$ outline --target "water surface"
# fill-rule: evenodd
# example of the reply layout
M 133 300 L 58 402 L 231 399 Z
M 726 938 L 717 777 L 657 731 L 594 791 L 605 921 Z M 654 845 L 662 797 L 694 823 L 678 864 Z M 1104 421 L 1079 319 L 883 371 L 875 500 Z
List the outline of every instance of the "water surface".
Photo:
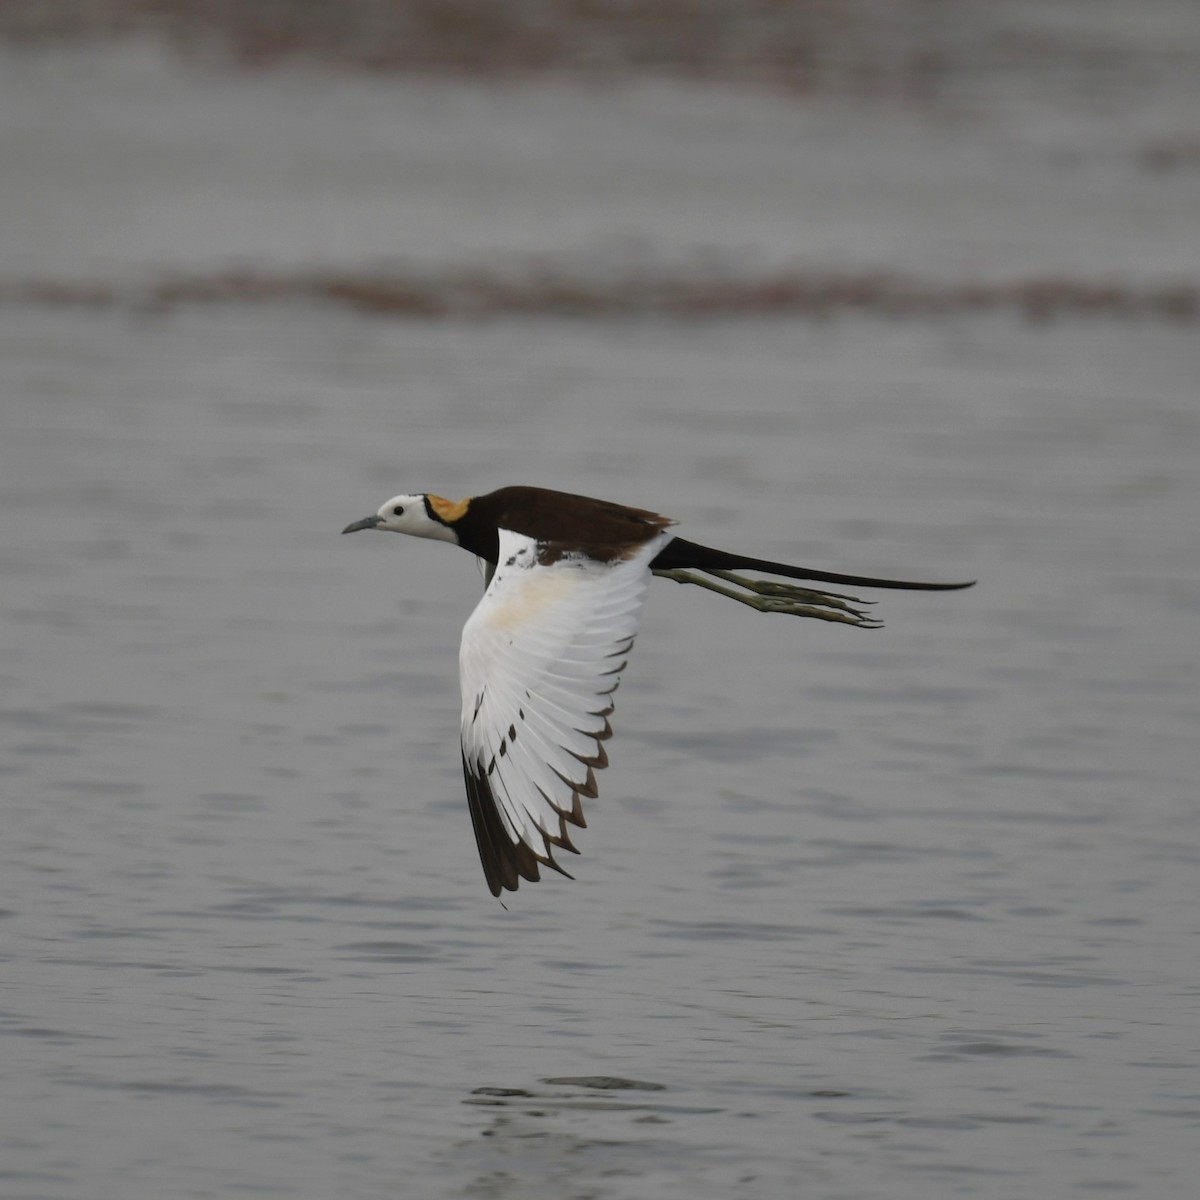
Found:
M 1200 565 L 1200 342 L 1186 323 L 1077 319 L 1031 327 L 1009 313 L 886 321 L 382 321 L 305 305 L 222 305 L 169 312 L 8 304 L 0 320 L 0 1062 L 0 1191 L 14 1200 L 332 1195 L 637 1200 L 673 1197 L 1192 1196 L 1198 1135 L 1196 922 Z M 133 282 L 158 269 L 222 269 L 251 247 L 269 264 L 310 262 L 315 245 L 352 264 L 393 250 L 451 263 L 542 247 L 594 266 L 614 242 L 668 258 L 709 246 L 762 263 L 824 247 L 833 262 L 889 262 L 947 278 L 975 269 L 1189 277 L 1196 175 L 1140 171 L 1136 149 L 1179 115 L 1152 103 L 1117 122 L 1037 106 L 1019 90 L 983 124 L 939 124 L 862 109 L 816 111 L 662 85 L 609 97 L 541 84 L 488 101 L 487 89 L 174 74 L 143 50 L 57 70 L 61 109 L 46 108 L 45 58 L 4 75 L 10 229 L 4 274 Z M 692 538 L 843 572 L 981 579 L 969 594 L 881 596 L 882 632 L 759 615 L 694 589 L 657 581 L 618 701 L 611 758 L 571 870 L 494 903 L 476 859 L 458 766 L 456 640 L 481 584 L 472 560 L 444 546 L 337 532 L 401 489 L 464 495 L 517 481 L 569 488 L 670 512 Z M 506 174 L 500 145 L 563 174 Z M 736 171 L 709 190 L 722 145 Z M 627 196 L 618 213 L 596 182 Z
M 579 327 L 550 323 L 402 327 L 294 311 L 153 320 L 11 314 L 4 327 L 3 879 L 6 1193 L 14 1196 L 326 1194 L 522 1196 L 778 1195 L 799 1183 L 812 1195 L 1186 1194 L 1196 1137 L 1194 899 L 1200 824 L 1195 801 L 1197 481 L 1196 340 L 1163 330 L 862 327 Z M 884 597 L 880 633 L 763 617 L 694 590 L 656 583 L 615 716 L 617 734 L 574 871 L 493 903 L 478 870 L 457 767 L 455 640 L 480 585 L 472 560 L 434 544 L 337 537 L 340 526 L 402 487 L 459 492 L 520 477 L 670 508 L 693 536 L 843 570 L 982 577 L 972 594 Z

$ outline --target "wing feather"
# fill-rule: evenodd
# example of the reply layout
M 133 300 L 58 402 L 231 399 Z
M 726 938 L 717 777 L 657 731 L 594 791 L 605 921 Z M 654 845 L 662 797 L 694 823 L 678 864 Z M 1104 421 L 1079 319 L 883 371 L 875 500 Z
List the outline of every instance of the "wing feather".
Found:
M 497 567 L 480 602 L 464 627 L 460 655 L 463 766 L 470 811 L 486 877 L 493 894 L 516 889 L 521 879 L 536 881 L 543 866 L 565 873 L 552 856 L 556 848 L 576 853 L 567 825 L 585 826 L 581 798 L 597 795 L 594 771 L 608 765 L 603 743 L 610 736 L 614 694 L 634 640 L 650 577 L 649 564 L 670 536 L 662 532 L 612 561 L 598 561 L 585 555 L 558 554 L 539 562 L 538 543 L 527 536 L 501 529 Z

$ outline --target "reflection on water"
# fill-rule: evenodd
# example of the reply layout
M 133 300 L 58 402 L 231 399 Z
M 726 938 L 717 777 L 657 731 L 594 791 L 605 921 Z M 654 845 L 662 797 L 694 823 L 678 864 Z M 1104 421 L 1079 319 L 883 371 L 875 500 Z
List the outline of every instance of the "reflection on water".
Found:
M 611 1180 L 637 1181 L 639 1187 L 654 1186 L 656 1177 L 697 1178 L 719 1166 L 719 1156 L 672 1139 L 672 1127 L 679 1118 L 719 1116 L 721 1110 L 688 1106 L 671 1099 L 664 1084 L 610 1076 L 550 1077 L 525 1088 L 475 1088 L 466 1103 L 496 1110 L 490 1124 L 480 1130 L 480 1137 L 453 1148 L 453 1170 L 473 1169 L 478 1172 L 462 1189 L 463 1195 L 494 1198 L 537 1196 L 604 1196 Z

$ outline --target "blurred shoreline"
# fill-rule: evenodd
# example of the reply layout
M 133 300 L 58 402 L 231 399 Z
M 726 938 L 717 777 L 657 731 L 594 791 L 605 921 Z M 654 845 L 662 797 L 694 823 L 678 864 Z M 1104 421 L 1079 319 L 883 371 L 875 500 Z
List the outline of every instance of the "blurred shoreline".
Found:
M 1193 69 L 1200 46 L 1200 20 L 1187 0 L 1151 0 L 1133 7 L 1115 0 L 1058 0 L 997 5 L 977 0 L 743 0 L 736 3 L 690 0 L 353 0 L 333 5 L 321 0 L 13 0 L 0 6 L 0 37 L 15 44 L 58 44 L 152 34 L 186 55 L 227 56 L 246 66 L 271 66 L 299 59 L 363 71 L 498 78 L 549 73 L 590 79 L 649 74 L 697 81 L 753 83 L 801 96 L 848 96 L 927 105 L 959 103 L 1021 77 L 1023 84 L 1089 103 L 1155 90 L 1196 87 Z
M 379 316 L 449 319 L 505 315 L 703 319 L 786 315 L 820 320 L 843 312 L 906 319 L 1001 312 L 1034 323 L 1071 317 L 1194 323 L 1200 315 L 1200 129 L 1200 8 L 1169 0 L 1130 7 L 1104 0 L 995 5 L 927 0 L 719 4 L 688 0 L 606 4 L 575 0 L 354 0 L 346 4 L 161 0 L 21 0 L 0 6 L 0 138 L 5 166 L 0 192 L 9 237 L 0 253 L 0 304 L 164 312 L 188 305 L 316 303 Z
M 169 276 L 137 283 L 0 280 L 0 304 L 99 309 L 159 314 L 194 306 L 314 303 L 367 315 L 431 320 L 515 316 L 578 318 L 655 317 L 692 320 L 782 316 L 822 320 L 849 313 L 897 319 L 952 315 L 1012 314 L 1033 325 L 1068 318 L 1138 319 L 1190 323 L 1200 320 L 1200 287 L 1186 283 L 1149 285 L 1045 277 L 1005 282 L 951 283 L 878 273 L 836 276 L 799 271 L 754 277 L 644 273 L 610 280 L 542 263 L 506 271 L 391 272 L 272 274 L 252 270 Z

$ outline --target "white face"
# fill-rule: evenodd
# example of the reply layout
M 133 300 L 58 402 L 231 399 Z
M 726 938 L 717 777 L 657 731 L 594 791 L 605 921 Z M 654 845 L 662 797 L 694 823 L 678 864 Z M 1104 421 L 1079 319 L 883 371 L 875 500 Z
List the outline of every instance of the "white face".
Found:
M 456 541 L 453 531 L 446 525 L 430 516 L 424 495 L 409 495 L 401 494 L 390 499 L 376 512 L 380 520 L 376 528 L 416 536 L 452 542 Z

